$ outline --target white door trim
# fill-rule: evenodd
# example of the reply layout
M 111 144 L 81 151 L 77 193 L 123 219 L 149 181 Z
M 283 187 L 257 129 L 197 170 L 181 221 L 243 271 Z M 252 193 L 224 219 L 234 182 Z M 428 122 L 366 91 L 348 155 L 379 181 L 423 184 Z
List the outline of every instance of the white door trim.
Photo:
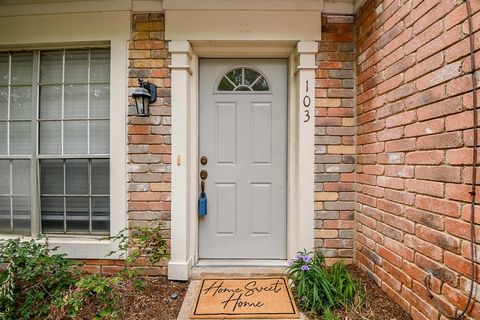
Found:
M 258 43 L 240 42 L 232 46 L 223 46 L 215 41 L 203 42 L 195 42 L 193 48 L 189 41 L 176 41 L 169 42 L 169 50 L 171 54 L 171 66 L 172 142 L 171 220 L 171 260 L 168 265 L 168 278 L 176 280 L 189 280 L 191 269 L 198 259 L 198 223 L 196 210 L 198 193 L 198 97 L 198 57 L 245 57 L 244 53 L 255 47 L 256 58 L 281 57 L 289 58 L 288 152 L 287 195 L 287 256 L 293 256 L 296 251 L 304 249 L 311 250 L 314 245 L 314 153 L 315 103 L 315 55 L 318 50 L 318 43 L 314 41 L 298 41 L 295 46 L 292 42 L 276 42 L 273 46 L 263 45 L 262 50 L 258 50 Z M 310 121 L 304 123 L 305 115 L 304 101 L 310 101 L 309 109 Z M 306 80 L 309 84 L 309 91 L 306 90 Z

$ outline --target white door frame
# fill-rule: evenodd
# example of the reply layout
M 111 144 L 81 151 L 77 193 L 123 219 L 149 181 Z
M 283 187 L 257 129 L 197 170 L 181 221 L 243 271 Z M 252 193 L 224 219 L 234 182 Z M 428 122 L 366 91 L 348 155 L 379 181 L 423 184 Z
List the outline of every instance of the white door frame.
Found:
M 229 42 L 217 41 L 181 41 L 177 40 L 168 42 L 171 55 L 171 65 L 172 145 L 171 218 L 171 259 L 168 265 L 168 278 L 175 280 L 189 280 L 191 269 L 198 259 L 198 227 L 197 208 L 198 186 L 198 58 L 289 58 L 288 101 L 288 144 L 287 189 L 287 256 L 293 256 L 296 251 L 304 249 L 312 250 L 314 246 L 314 139 L 315 117 L 315 56 L 318 51 L 318 43 L 314 41 L 289 41 L 269 43 L 252 41 Z M 305 123 L 307 110 L 311 119 Z

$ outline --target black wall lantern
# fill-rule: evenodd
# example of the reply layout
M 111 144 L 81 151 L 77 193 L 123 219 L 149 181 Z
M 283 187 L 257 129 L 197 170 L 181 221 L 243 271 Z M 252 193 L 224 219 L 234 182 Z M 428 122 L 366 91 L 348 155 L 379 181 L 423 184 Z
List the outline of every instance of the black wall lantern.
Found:
M 155 102 L 157 97 L 156 85 L 152 83 L 148 82 L 144 82 L 143 78 L 138 80 L 140 87 L 134 90 L 132 97 L 134 98 L 135 102 L 136 111 L 138 116 L 149 116 L 149 109 L 150 103 Z

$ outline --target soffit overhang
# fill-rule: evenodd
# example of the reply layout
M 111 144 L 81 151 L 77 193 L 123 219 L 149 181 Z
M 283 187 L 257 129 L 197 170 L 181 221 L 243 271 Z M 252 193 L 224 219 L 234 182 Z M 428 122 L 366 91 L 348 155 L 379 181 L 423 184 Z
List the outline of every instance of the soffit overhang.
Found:
M 215 10 L 221 11 L 226 10 L 272 11 L 321 11 L 325 13 L 340 14 L 354 14 L 358 9 L 366 0 L 240 0 L 130 0 L 0 0 L 0 16 L 17 16 L 40 15 L 97 12 L 113 11 L 148 12 L 162 12 L 166 10 L 192 10 L 196 11 Z
M 165 13 L 165 36 L 167 40 L 214 41 L 278 41 L 321 40 L 321 18 L 324 0 L 244 0 L 240 1 L 212 0 L 164 0 L 163 5 Z

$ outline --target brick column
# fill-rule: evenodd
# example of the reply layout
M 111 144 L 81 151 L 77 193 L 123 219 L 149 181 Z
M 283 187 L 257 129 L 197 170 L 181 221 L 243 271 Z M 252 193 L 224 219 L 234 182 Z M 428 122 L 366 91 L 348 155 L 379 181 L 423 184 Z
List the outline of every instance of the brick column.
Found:
M 353 38 L 354 16 L 330 16 L 326 15 L 322 20 L 322 39 L 317 57 L 316 88 L 315 164 L 315 247 L 320 249 L 326 257 L 329 265 L 339 259 L 344 259 L 349 263 L 353 255 L 353 237 L 355 200 L 354 183 L 355 153 L 354 139 L 355 135 L 354 82 L 354 51 Z
M 128 182 L 128 226 L 151 225 L 153 220 L 160 219 L 165 223 L 164 237 L 170 240 L 170 183 L 171 161 L 170 132 L 170 72 L 168 68 L 169 56 L 164 39 L 164 14 L 138 14 L 132 16 L 132 29 L 131 40 L 129 44 L 129 95 L 138 85 L 138 77 L 157 84 L 158 100 L 150 106 L 150 117 L 139 117 L 135 115 L 133 99 L 129 96 L 128 140 L 128 162 L 127 166 Z M 163 269 L 160 265 L 157 270 L 150 270 L 149 274 L 166 274 L 166 260 Z

